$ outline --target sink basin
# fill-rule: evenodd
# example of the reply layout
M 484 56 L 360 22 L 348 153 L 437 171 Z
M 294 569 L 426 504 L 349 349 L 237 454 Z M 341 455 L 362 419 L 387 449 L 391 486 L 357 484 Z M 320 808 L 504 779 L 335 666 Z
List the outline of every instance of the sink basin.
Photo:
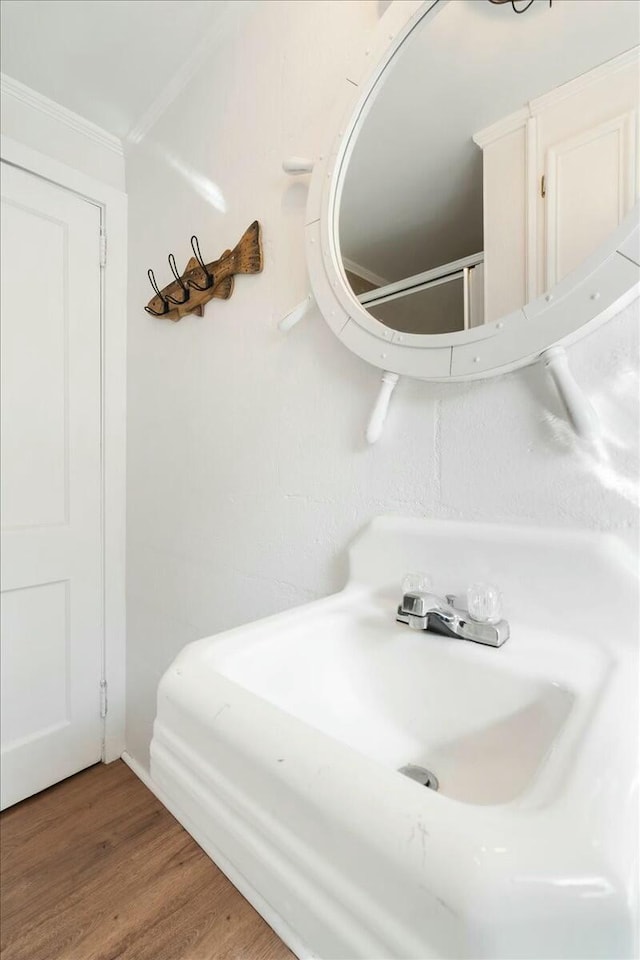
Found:
M 394 622 L 394 596 L 380 591 L 349 596 L 319 617 L 292 624 L 275 633 L 212 646 L 209 661 L 223 675 L 379 763 L 396 770 L 408 763 L 426 767 L 437 775 L 441 794 L 467 803 L 494 804 L 510 802 L 528 786 L 564 728 L 576 696 L 568 681 L 553 666 L 553 648 L 557 641 L 518 630 L 518 643 L 499 651 L 412 630 Z M 592 684 L 600 683 L 606 669 L 606 659 L 589 649 L 574 652 L 590 661 Z M 546 674 L 535 670 L 534 659 L 546 650 L 551 660 Z
M 187 646 L 161 680 L 151 756 L 151 775 L 163 800 L 299 957 L 420 958 L 630 958 L 637 955 L 636 899 L 637 849 L 637 581 L 634 564 L 616 540 L 593 534 L 377 518 L 350 548 L 350 580 L 340 594 Z M 411 569 L 430 569 L 437 592 L 459 592 L 480 576 L 499 582 L 507 601 L 512 638 L 500 649 L 412 630 L 394 619 L 401 577 Z M 428 769 L 439 781 L 438 793 L 398 772 L 409 763 Z M 612 633 L 609 609 L 628 633 Z

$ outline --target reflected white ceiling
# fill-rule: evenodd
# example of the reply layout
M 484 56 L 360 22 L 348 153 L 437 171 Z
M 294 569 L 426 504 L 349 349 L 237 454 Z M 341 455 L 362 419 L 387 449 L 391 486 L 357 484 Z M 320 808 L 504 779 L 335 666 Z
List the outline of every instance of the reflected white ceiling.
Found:
M 640 6 L 632 0 L 555 0 L 551 9 L 545 0 L 537 0 L 524 14 L 515 15 L 509 3 L 501 6 L 478 0 L 451 0 L 436 7 L 428 19 L 417 26 L 385 72 L 379 92 L 362 124 L 346 176 L 340 213 L 340 240 L 343 256 L 387 280 L 396 280 L 477 252 L 483 249 L 482 210 L 482 152 L 472 141 L 473 134 L 524 106 L 529 101 L 636 45 L 640 38 Z
M 97 124 L 118 137 L 124 138 L 147 117 L 162 107 L 163 99 L 170 102 L 172 87 L 181 87 L 184 73 L 215 37 L 216 29 L 241 5 L 229 0 L 3 0 L 0 7 L 2 72 Z

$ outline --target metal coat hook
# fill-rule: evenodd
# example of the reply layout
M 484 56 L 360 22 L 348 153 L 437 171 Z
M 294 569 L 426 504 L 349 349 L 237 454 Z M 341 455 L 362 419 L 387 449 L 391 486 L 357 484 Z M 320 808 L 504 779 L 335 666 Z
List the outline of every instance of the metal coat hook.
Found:
M 168 294 L 165 294 L 166 299 L 170 302 L 176 305 L 184 304 L 190 298 L 190 291 L 183 280 L 177 269 L 174 255 L 171 252 L 168 256 L 169 265 L 175 279 L 182 290 L 184 295 L 182 299 L 178 299 Z
M 513 10 L 517 14 L 522 14 L 526 12 L 533 4 L 534 0 L 525 0 L 525 7 L 516 7 L 516 0 L 488 0 L 492 3 L 498 5 L 504 4 L 510 2 Z M 549 0 L 549 7 L 552 7 L 553 0 Z
M 193 235 L 190 242 L 194 257 L 197 261 L 205 277 L 205 281 L 204 285 L 199 285 L 191 278 L 188 279 L 189 286 L 199 291 L 203 291 L 211 288 L 215 284 L 214 276 L 208 269 L 201 255 L 197 236 Z
M 154 272 L 150 267 L 147 272 L 148 278 L 153 290 L 162 302 L 163 308 L 161 311 L 155 311 L 147 305 L 144 309 L 152 316 L 159 317 L 166 315 L 170 309 L 168 301 L 159 289 L 155 277 Z

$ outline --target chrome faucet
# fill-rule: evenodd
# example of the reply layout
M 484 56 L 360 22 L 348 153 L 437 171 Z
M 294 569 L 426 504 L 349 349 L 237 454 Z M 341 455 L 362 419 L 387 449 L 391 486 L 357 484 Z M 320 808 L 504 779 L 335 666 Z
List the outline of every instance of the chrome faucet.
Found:
M 492 621 L 485 619 L 474 619 L 458 598 L 448 594 L 445 600 L 434 594 L 415 590 L 404 593 L 402 602 L 398 607 L 396 621 L 408 624 L 412 629 L 429 631 L 443 635 L 467 640 L 499 648 L 510 636 L 509 622 L 503 619 Z

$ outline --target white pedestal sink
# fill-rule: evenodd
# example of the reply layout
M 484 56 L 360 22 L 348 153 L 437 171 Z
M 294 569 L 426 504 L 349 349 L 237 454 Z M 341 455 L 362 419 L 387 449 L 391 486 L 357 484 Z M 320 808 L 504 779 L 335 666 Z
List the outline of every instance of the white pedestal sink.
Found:
M 350 547 L 350 579 L 341 594 L 187 646 L 161 680 L 151 754 L 151 775 L 168 807 L 301 958 L 577 958 L 631 958 L 636 956 L 637 853 L 638 615 L 637 573 L 633 559 L 613 538 L 593 534 L 379 517 Z M 481 578 L 496 581 L 503 590 L 512 638 L 498 649 L 408 629 L 394 620 L 403 574 L 413 569 L 430 570 L 437 593 L 463 593 L 468 583 Z M 437 794 L 397 772 L 408 763 L 429 768 L 440 781 Z

